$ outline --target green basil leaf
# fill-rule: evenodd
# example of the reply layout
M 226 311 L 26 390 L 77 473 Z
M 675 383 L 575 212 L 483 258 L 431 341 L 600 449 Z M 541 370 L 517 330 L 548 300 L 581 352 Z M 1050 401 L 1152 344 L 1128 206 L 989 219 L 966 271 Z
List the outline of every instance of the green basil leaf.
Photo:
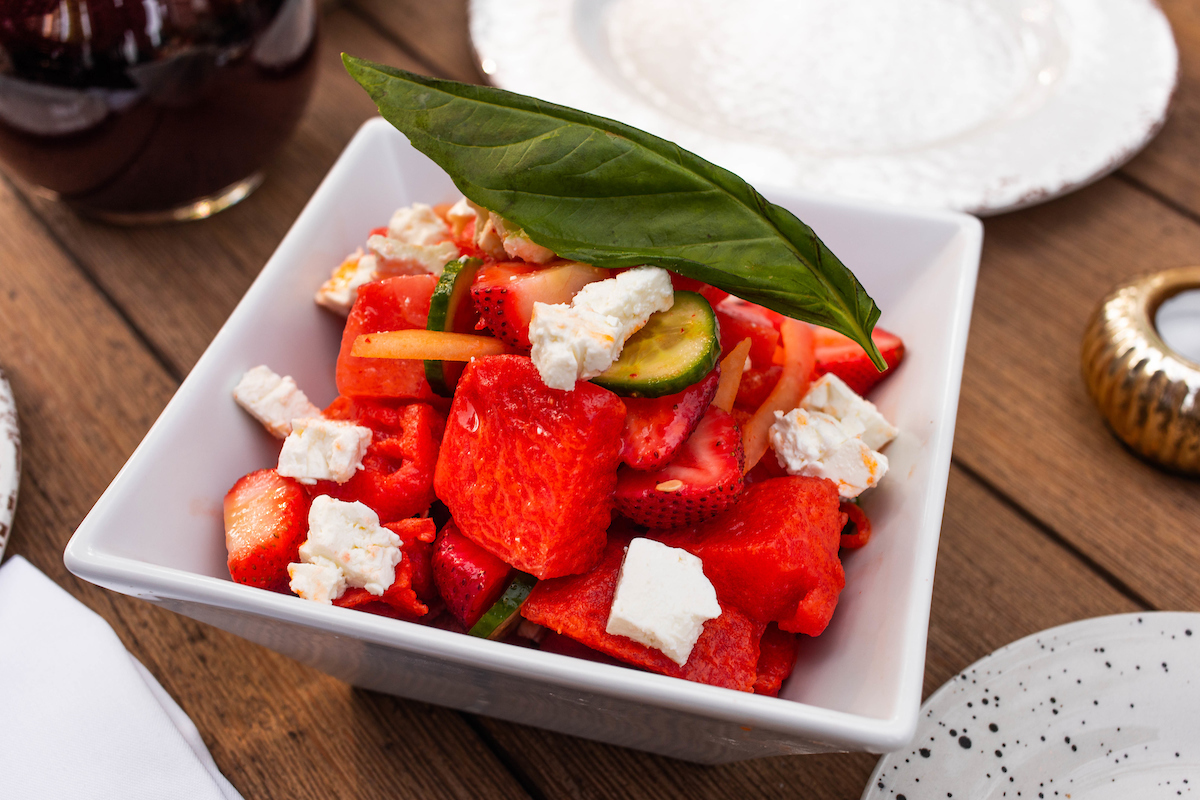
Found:
M 699 280 L 789 316 L 840 331 L 864 347 L 880 370 L 887 366 L 870 336 L 880 311 L 854 276 L 805 224 L 788 211 L 767 201 L 743 180 L 668 141 L 612 120 L 494 88 L 434 79 L 343 55 L 348 73 L 366 89 L 385 118 L 450 175 L 464 196 L 522 227 L 532 240 L 564 257 L 611 269 L 650 263 Z

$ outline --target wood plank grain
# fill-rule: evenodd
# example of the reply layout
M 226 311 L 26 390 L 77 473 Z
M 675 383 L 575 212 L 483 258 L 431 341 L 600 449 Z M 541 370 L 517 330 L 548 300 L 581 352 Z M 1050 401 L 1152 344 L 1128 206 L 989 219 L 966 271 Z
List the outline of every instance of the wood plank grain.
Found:
M 967 355 L 955 445 L 955 458 L 1028 510 L 1158 608 L 1200 608 L 1200 585 L 1195 564 L 1200 563 L 1200 540 L 1195 536 L 1200 515 L 1200 483 L 1152 468 L 1126 451 L 1109 432 L 1087 395 L 1080 374 L 1080 341 L 1087 319 L 1109 289 L 1120 280 L 1149 271 L 1192 263 L 1200 249 L 1200 226 L 1118 179 L 1108 179 L 1054 203 L 986 221 L 984 252 Z
M 930 693 L 958 671 L 999 646 L 1036 631 L 1078 619 L 1140 609 L 1062 547 L 1058 546 L 970 477 L 955 468 L 951 477 L 936 576 L 925 678 L 925 695 Z M 704 767 L 486 719 L 483 724 L 511 760 L 549 797 L 602 798 L 621 796 L 700 798 L 784 797 L 839 798 L 858 797 L 875 763 L 875 756 L 856 754 L 773 758 L 715 767 Z
M 482 793 L 509 798 L 525 794 L 458 713 L 359 691 L 248 642 L 142 602 L 89 585 L 67 574 L 61 556 L 69 535 L 139 441 L 177 385 L 95 289 L 54 244 L 7 183 L 0 183 L 0 265 L 0 358 L 15 393 L 23 435 L 23 482 L 9 552 L 25 557 L 110 622 L 125 644 L 152 672 L 196 723 L 220 768 L 247 797 L 313 798 L 379 796 L 470 798 Z
M 1161 4 L 1172 26 L 1180 54 L 1179 82 L 1165 126 L 1143 152 L 1122 168 L 1122 172 L 1196 215 L 1200 215 L 1200 6 L 1189 0 L 1164 0 Z
M 242 204 L 201 222 L 137 228 L 118 228 L 84 219 L 62 205 L 30 194 L 29 199 L 61 244 L 91 275 L 167 362 L 176 379 L 185 375 L 237 303 L 359 125 L 377 112 L 369 97 L 345 73 L 338 54 L 350 48 L 362 56 L 402 66 L 417 66 L 355 16 L 343 10 L 335 10 L 323 22 L 319 75 L 312 100 L 295 135 L 267 165 L 265 184 Z
M 415 56 L 424 68 L 418 71 L 465 82 L 486 83 L 486 78 L 479 69 L 468 30 L 467 0 L 443 0 L 437 3 L 422 2 L 422 0 L 349 0 L 348 5 L 378 26 L 379 30 L 401 45 L 405 51 Z

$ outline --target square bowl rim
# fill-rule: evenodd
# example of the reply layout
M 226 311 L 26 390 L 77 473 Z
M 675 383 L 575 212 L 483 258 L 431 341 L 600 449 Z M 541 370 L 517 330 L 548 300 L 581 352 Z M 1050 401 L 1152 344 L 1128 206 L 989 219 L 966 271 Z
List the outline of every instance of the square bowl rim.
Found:
M 484 640 L 424 625 L 310 603 L 294 603 L 295 598 L 257 590 L 225 580 L 106 552 L 95 540 L 98 530 L 89 522 L 129 491 L 123 479 L 131 464 L 152 456 L 156 441 L 179 414 L 191 388 L 205 371 L 219 367 L 217 356 L 243 317 L 253 314 L 272 274 L 286 267 L 283 253 L 311 225 L 319 223 L 318 207 L 326 195 L 335 195 L 341 166 L 381 137 L 398 134 L 381 116 L 365 121 L 331 168 L 240 301 L 133 453 L 74 533 L 64 552 L 64 563 L 73 574 L 98 585 L 153 601 L 168 599 L 274 619 L 418 655 L 430 656 L 469 666 L 730 723 L 749 724 L 791 736 L 822 740 L 850 749 L 884 752 L 905 746 L 915 730 L 919 711 L 933 578 L 970 314 L 982 241 L 982 222 L 967 214 L 947 210 L 902 208 L 885 204 L 765 187 L 759 192 L 775 202 L 792 200 L 842 211 L 870 212 L 915 220 L 951 223 L 965 246 L 953 269 L 960 282 L 953 309 L 950 376 L 942 391 L 949 418 L 940 420 L 938 428 L 948 435 L 932 455 L 930 488 L 940 496 L 933 534 L 918 536 L 915 581 L 922 584 L 906 616 L 900 667 L 904 671 L 891 716 L 883 718 L 825 708 L 818 705 L 701 684 L 657 674 Z M 917 647 L 910 640 L 917 629 L 923 631 Z

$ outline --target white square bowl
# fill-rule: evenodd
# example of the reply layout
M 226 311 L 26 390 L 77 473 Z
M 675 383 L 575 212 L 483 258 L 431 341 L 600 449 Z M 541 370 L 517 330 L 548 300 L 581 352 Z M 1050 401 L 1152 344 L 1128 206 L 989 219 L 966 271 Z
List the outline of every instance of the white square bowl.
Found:
M 230 582 L 226 566 L 220 500 L 238 477 L 275 462 L 279 445 L 233 403 L 230 392 L 244 371 L 261 363 L 293 376 L 319 406 L 335 398 L 333 376 L 341 323 L 312 302 L 313 293 L 339 261 L 402 204 L 451 201 L 459 196 L 448 177 L 381 118 L 362 126 L 234 312 L 131 458 L 74 534 L 63 556 L 71 572 L 100 586 L 141 598 L 245 637 L 361 687 L 695 761 L 715 763 L 779 754 L 850 750 L 887 751 L 903 747 L 913 734 L 919 709 L 932 583 L 982 230 L 976 218 L 956 213 L 913 211 L 778 192 L 767 195 L 805 220 L 858 276 L 883 310 L 882 324 L 905 339 L 907 359 L 871 397 L 903 433 L 887 448 L 891 472 L 864 504 L 875 525 L 870 545 L 845 557 L 847 584 L 832 623 L 822 637 L 804 641 L 795 671 L 775 699 L 504 644 L 262 591 Z

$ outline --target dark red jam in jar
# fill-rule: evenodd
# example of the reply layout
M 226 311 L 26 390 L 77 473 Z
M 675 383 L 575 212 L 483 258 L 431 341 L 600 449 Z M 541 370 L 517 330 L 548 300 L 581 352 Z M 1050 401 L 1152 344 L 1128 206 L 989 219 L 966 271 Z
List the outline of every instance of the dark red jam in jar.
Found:
M 82 211 L 118 221 L 204 216 L 245 195 L 258 182 L 257 171 L 294 130 L 309 96 L 316 71 L 317 12 L 314 0 L 0 0 L 0 160 L 26 181 L 49 190 Z

